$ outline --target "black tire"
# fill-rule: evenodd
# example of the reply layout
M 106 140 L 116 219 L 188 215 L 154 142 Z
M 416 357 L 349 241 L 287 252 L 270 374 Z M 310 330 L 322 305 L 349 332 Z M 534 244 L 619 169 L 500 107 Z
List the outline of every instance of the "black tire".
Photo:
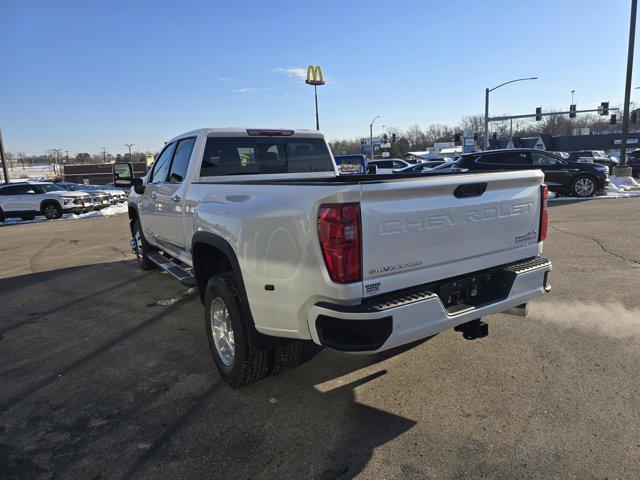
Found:
M 136 218 L 134 222 L 132 241 L 132 246 L 135 241 L 135 250 L 138 266 L 143 270 L 152 270 L 158 268 L 147 256 L 155 250 L 146 240 L 143 233 L 139 219 Z
M 596 182 L 594 178 L 588 175 L 580 175 L 573 180 L 570 190 L 572 195 L 578 197 L 583 198 L 590 197 L 596 194 L 597 187 L 596 186 Z
M 42 213 L 46 218 L 50 220 L 54 219 L 58 219 L 62 217 L 62 209 L 58 203 L 54 202 L 47 202 L 42 205 Z
M 4 223 L 5 220 L 5 216 L 4 212 L 0 209 L 0 223 Z
M 255 382 L 267 376 L 269 371 L 270 350 L 255 345 L 254 336 L 254 328 L 249 313 L 245 311 L 234 275 L 230 272 L 226 272 L 219 275 L 215 275 L 208 280 L 205 293 L 205 327 L 210 348 L 214 362 L 223 379 L 231 386 L 235 388 L 244 386 Z M 220 306 L 221 301 L 225 310 L 225 332 L 232 331 L 233 349 L 226 351 L 227 359 L 214 339 L 214 323 L 215 319 L 212 307 Z

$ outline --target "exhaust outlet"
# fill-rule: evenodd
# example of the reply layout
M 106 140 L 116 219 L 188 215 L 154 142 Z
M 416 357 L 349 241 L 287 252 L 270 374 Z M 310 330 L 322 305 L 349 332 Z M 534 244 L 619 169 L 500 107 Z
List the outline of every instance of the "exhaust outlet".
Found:
M 522 317 L 526 318 L 528 315 L 528 305 L 529 304 L 526 303 L 510 308 L 500 313 L 502 313 L 514 316 Z

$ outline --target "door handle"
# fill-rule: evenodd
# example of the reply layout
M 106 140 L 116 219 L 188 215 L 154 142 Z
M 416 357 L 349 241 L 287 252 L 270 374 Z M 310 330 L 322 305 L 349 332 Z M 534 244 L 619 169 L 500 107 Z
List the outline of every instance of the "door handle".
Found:
M 179 203 L 181 198 L 180 197 L 179 195 L 175 194 L 171 196 L 171 198 L 175 203 Z
M 151 194 L 151 198 L 155 200 L 157 198 L 157 194 L 156 192 L 152 192 Z

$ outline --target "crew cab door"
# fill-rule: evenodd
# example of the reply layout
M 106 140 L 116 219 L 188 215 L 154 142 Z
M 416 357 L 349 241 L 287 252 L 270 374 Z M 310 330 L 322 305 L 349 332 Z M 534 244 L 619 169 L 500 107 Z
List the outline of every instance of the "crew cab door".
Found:
M 158 238 L 161 221 L 159 217 L 164 214 L 162 205 L 158 200 L 158 195 L 167 179 L 176 143 L 172 142 L 164 147 L 162 151 L 156 159 L 150 172 L 145 190 L 138 204 L 140 219 L 143 232 L 148 241 L 159 246 Z
M 2 195 L 1 202 L 2 209 L 7 212 L 16 212 L 39 211 L 38 199 L 41 197 L 37 195 L 36 187 L 32 185 L 10 185 L 0 190 L 0 195 Z

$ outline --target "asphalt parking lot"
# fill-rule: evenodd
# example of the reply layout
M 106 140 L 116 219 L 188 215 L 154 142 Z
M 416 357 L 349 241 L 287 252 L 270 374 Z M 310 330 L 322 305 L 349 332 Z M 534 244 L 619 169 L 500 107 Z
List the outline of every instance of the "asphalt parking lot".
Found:
M 394 356 L 360 357 L 324 351 L 296 370 L 238 391 L 221 382 L 209 353 L 199 300 L 163 273 L 139 271 L 131 254 L 126 215 L 69 222 L 59 221 L 0 227 L 0 478 L 112 479 L 137 478 L 438 478 L 640 478 L 640 198 L 552 204 L 545 254 L 553 261 L 552 293 L 532 304 L 529 319 L 498 315 L 487 317 L 492 334 L 483 340 L 467 341 L 452 330 Z

